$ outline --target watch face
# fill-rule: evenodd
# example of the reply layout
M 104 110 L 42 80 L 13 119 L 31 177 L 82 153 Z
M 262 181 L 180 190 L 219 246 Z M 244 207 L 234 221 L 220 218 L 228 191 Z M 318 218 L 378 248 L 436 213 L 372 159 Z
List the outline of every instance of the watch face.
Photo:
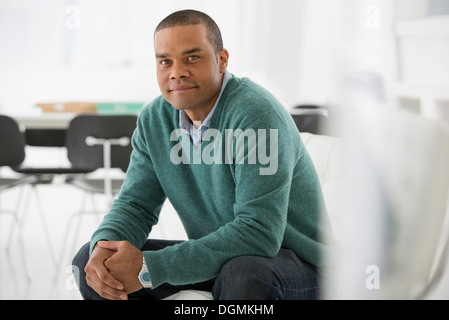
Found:
M 151 283 L 151 279 L 150 274 L 148 271 L 146 271 L 141 274 L 141 278 L 142 282 L 147 283 Z

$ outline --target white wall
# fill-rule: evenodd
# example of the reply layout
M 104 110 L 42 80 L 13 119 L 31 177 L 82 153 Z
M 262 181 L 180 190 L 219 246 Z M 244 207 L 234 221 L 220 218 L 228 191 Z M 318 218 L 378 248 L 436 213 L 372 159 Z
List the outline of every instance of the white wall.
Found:
M 28 112 L 37 102 L 63 100 L 125 100 L 148 101 L 159 95 L 155 75 L 153 53 L 153 32 L 158 22 L 173 11 L 188 8 L 199 9 L 211 15 L 221 27 L 225 44 L 231 55 L 229 69 L 238 76 L 247 76 L 271 90 L 288 108 L 307 103 L 326 105 L 339 87 L 336 75 L 350 72 L 374 73 L 382 79 L 387 94 L 393 94 L 394 86 L 398 79 L 397 43 L 395 37 L 395 22 L 445 13 L 449 10 L 446 0 L 329 0 L 231 0 L 219 6 L 214 1 L 196 0 L 190 1 L 170 0 L 161 2 L 142 0 L 65 0 L 0 0 L 0 112 Z
M 274 1 L 270 0 L 232 0 L 223 5 L 217 6 L 216 2 L 196 0 L 188 3 L 178 0 L 160 2 L 137 0 L 132 1 L 114 0 L 79 1 L 29 0 L 0 0 L 0 112 L 13 113 L 27 113 L 37 102 L 68 100 L 123 100 L 148 101 L 159 95 L 154 69 L 153 36 L 154 29 L 161 19 L 176 10 L 190 8 L 202 10 L 214 18 L 222 30 L 225 46 L 230 52 L 230 71 L 239 76 L 247 76 L 268 88 L 289 108 L 298 103 L 298 69 L 301 44 L 298 37 L 302 24 L 300 19 L 303 1 L 291 0 Z

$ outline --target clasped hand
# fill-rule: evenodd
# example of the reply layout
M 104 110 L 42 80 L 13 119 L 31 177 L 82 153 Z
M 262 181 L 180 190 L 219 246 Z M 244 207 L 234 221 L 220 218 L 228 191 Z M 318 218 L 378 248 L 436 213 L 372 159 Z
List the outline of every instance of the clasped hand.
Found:
M 101 297 L 112 300 L 128 300 L 128 294 L 144 288 L 138 279 L 138 275 L 142 267 L 143 253 L 127 241 L 98 241 L 85 268 L 87 284 L 94 289 Z

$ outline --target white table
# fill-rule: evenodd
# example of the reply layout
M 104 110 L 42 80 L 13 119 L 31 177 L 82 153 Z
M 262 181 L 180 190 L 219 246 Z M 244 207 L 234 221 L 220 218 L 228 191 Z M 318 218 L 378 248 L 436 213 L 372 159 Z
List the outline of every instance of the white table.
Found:
M 19 124 L 27 129 L 67 129 L 71 120 L 78 114 L 74 113 L 66 113 L 64 112 L 58 113 L 44 113 L 32 115 L 11 115 Z

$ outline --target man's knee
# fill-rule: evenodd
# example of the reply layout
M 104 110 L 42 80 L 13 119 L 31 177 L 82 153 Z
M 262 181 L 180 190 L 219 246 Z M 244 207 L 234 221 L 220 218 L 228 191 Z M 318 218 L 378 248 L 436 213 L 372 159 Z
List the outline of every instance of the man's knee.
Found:
M 74 257 L 72 261 L 72 265 L 77 267 L 80 268 L 84 269 L 84 268 L 88 261 L 90 256 L 89 254 L 90 248 L 90 243 L 88 243 L 81 247 L 81 248 L 78 252 Z
M 232 259 L 225 264 L 216 280 L 212 293 L 215 299 L 220 300 L 239 300 L 243 299 L 248 300 L 274 300 L 280 298 L 281 283 L 280 285 L 274 271 L 267 262 L 269 258 L 250 256 L 243 256 Z
M 85 274 L 84 269 L 89 259 L 90 255 L 90 243 L 88 243 L 81 247 L 81 248 L 75 256 L 72 261 L 72 269 L 76 284 L 81 289 L 87 285 L 85 278 Z

